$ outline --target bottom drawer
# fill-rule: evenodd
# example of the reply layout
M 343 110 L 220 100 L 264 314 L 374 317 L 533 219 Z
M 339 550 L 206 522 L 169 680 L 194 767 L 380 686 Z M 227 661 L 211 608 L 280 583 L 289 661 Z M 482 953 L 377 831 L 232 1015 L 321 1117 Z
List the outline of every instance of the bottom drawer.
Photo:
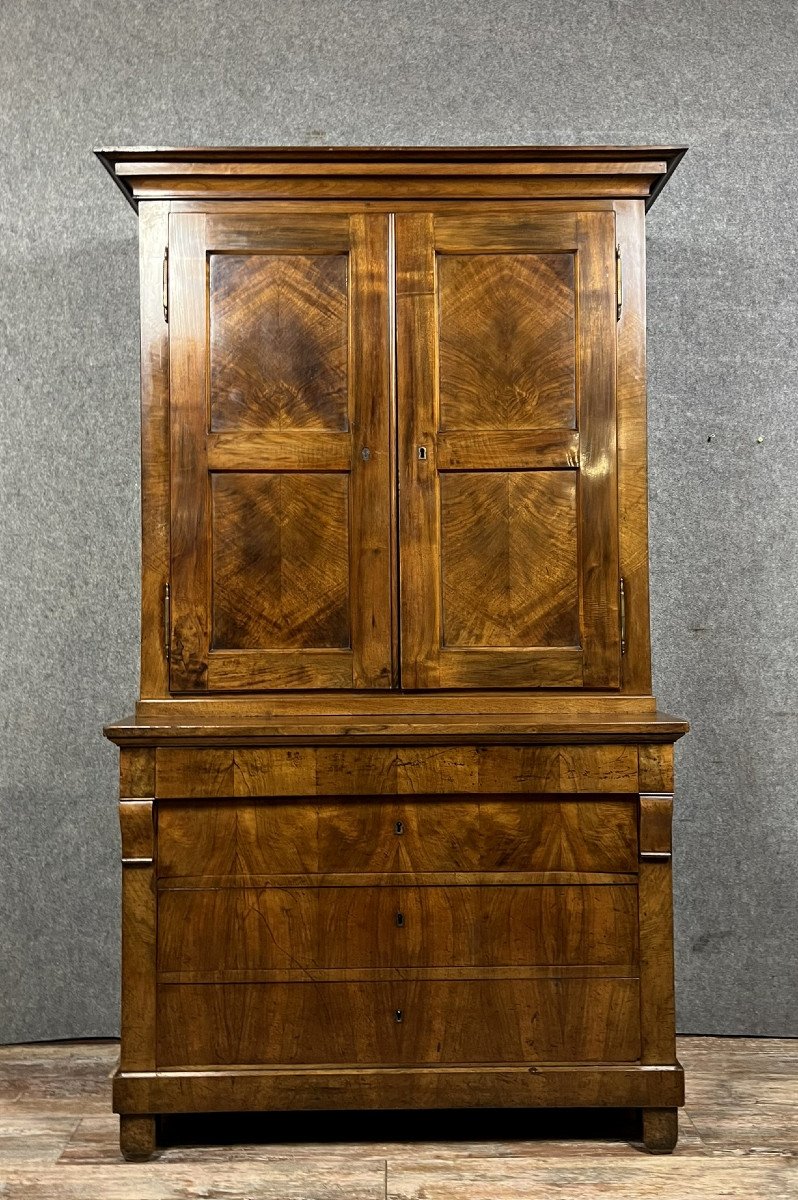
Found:
M 272 984 L 166 985 L 159 986 L 158 1067 L 264 1064 L 372 1064 L 526 1062 L 629 1062 L 640 1058 L 639 986 L 636 978 L 540 978 L 524 979 L 370 982 L 297 982 Z

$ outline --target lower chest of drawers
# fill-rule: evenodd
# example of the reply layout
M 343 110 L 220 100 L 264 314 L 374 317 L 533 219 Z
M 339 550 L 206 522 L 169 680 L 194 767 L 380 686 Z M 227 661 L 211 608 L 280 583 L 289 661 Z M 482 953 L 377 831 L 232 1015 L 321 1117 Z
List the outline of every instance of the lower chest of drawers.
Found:
M 347 1064 L 376 1065 L 554 1062 L 632 1062 L 640 1059 L 636 796 L 421 797 L 163 800 L 157 803 L 157 1066 L 164 1068 L 247 1065 Z

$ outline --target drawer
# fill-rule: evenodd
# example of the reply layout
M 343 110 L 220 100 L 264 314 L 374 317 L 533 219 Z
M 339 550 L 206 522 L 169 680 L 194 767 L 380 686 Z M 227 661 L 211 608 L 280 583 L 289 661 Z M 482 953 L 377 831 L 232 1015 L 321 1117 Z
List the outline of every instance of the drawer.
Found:
M 160 893 L 158 928 L 158 964 L 160 972 L 190 974 L 199 981 L 244 972 L 359 968 L 634 964 L 637 960 L 637 888 L 633 885 L 564 885 L 474 886 L 262 888 L 176 889 Z
M 158 802 L 158 873 L 160 877 L 227 877 L 270 876 L 282 874 L 489 871 L 571 871 L 633 873 L 637 871 L 637 797 L 544 798 L 512 796 L 395 797 L 382 800 L 353 798 L 324 802 L 296 799 L 228 801 L 179 800 Z
M 366 1064 L 548 1062 L 630 1062 L 640 1058 L 639 990 L 636 978 L 533 978 L 518 980 L 415 981 L 382 983 L 319 983 L 164 985 L 159 986 L 158 1067 L 163 1068 L 271 1064 Z

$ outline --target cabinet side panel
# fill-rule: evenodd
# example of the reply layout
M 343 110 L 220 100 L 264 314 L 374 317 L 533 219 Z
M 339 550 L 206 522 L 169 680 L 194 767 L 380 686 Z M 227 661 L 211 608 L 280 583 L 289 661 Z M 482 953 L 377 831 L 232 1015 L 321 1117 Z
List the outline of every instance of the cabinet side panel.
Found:
M 169 535 L 168 326 L 165 319 L 163 303 L 164 254 L 168 243 L 168 202 L 142 202 L 139 209 L 141 364 L 142 589 L 140 690 L 142 698 L 156 698 L 168 695 L 168 668 L 164 646 L 164 588 L 168 579 Z
M 617 361 L 618 497 L 620 535 L 620 572 L 626 582 L 626 653 L 622 660 L 622 692 L 646 695 L 651 692 L 650 634 L 649 617 L 646 393 L 645 217 L 643 201 L 617 201 L 616 206 L 616 235 L 622 262 L 623 300 L 618 330 Z

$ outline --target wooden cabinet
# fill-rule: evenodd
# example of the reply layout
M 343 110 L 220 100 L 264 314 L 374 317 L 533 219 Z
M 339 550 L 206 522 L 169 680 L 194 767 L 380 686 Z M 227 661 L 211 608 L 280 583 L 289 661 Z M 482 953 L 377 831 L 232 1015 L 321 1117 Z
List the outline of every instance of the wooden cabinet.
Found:
M 214 149 L 100 152 L 100 158 L 140 215 L 142 357 L 142 687 L 134 715 L 105 730 L 121 749 L 120 805 L 123 863 L 122 1054 L 113 1089 L 124 1153 L 133 1158 L 153 1151 L 160 1113 L 321 1108 L 612 1106 L 642 1110 L 642 1138 L 651 1150 L 672 1149 L 684 1084 L 674 1045 L 671 880 L 672 747 L 687 725 L 658 712 L 651 692 L 647 564 L 644 214 L 684 151 L 668 148 L 542 147 L 490 149 Z

